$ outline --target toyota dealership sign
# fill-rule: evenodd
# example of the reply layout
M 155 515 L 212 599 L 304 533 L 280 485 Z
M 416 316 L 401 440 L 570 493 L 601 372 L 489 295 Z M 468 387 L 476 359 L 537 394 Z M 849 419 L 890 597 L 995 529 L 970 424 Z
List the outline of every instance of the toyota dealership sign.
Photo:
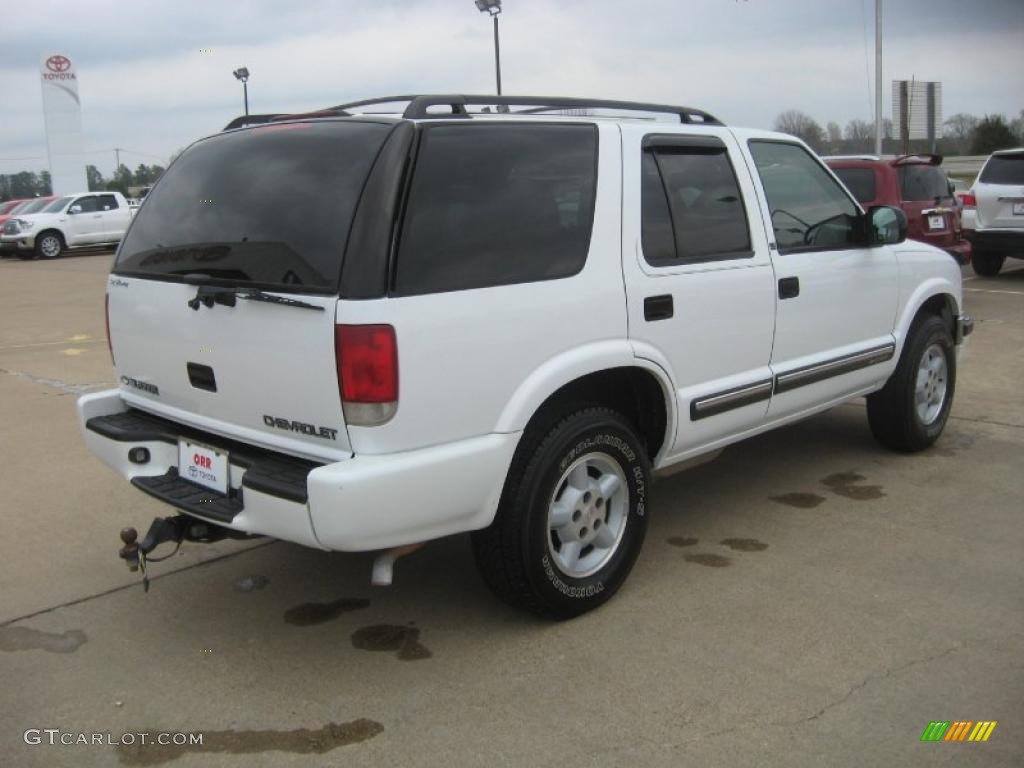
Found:
M 49 165 L 54 194 L 60 195 L 85 191 L 87 187 L 84 156 L 82 152 L 81 106 L 78 88 L 78 77 L 72 60 L 65 52 L 44 53 L 40 67 L 44 117 Z

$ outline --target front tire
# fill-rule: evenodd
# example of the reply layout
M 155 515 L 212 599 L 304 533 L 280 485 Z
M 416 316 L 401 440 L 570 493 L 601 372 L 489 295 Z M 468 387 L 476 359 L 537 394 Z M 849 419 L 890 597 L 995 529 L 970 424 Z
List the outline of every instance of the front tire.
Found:
M 34 253 L 37 259 L 51 259 L 59 257 L 64 249 L 64 243 L 58 232 L 44 232 L 36 238 Z
M 940 436 L 948 418 L 954 396 L 956 376 L 956 358 L 953 340 L 948 327 L 938 316 L 930 315 L 916 319 L 910 331 L 897 367 L 883 389 L 867 396 L 867 410 L 870 428 L 876 439 L 885 446 L 901 452 L 917 452 L 930 447 Z
M 549 618 L 567 619 L 592 610 L 611 598 L 628 576 L 642 545 L 648 520 L 647 498 L 651 470 L 642 444 L 628 421 L 615 411 L 601 407 L 583 407 L 527 430 L 513 460 L 495 519 L 489 527 L 472 535 L 474 555 L 483 579 L 499 598 L 510 604 Z
M 984 251 L 975 251 L 972 255 L 972 267 L 974 272 L 979 276 L 992 277 L 998 275 L 1005 261 L 1005 256 L 999 255 Z

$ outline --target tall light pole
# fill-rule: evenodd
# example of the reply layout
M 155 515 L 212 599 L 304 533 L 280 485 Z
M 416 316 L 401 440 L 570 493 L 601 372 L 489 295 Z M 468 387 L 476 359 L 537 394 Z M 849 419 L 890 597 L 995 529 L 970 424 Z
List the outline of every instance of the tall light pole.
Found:
M 250 76 L 249 70 L 245 67 L 242 67 L 233 71 L 233 74 L 236 79 L 242 82 L 243 87 L 245 114 L 247 117 L 249 113 L 247 93 L 247 82 Z
M 496 74 L 497 95 L 502 95 L 500 61 L 499 32 L 499 28 L 498 15 L 502 12 L 501 4 L 501 0 L 475 0 L 475 4 L 479 11 L 487 13 L 493 18 L 494 41 Z
M 883 134 L 882 119 L 882 94 L 883 90 L 882 77 L 882 0 L 876 0 L 875 79 L 875 155 L 882 156 L 882 138 Z

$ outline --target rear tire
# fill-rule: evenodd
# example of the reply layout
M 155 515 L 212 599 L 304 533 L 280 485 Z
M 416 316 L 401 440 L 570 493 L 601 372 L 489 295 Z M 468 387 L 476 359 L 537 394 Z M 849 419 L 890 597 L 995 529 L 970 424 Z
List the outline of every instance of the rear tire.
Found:
M 956 356 L 952 337 L 946 325 L 938 316 L 926 315 L 914 320 L 897 367 L 883 389 L 867 396 L 867 413 L 871 430 L 876 439 L 885 446 L 901 452 L 918 452 L 931 446 L 941 434 L 948 418 L 954 396 L 956 376 Z
M 974 272 L 979 276 L 992 277 L 998 275 L 1005 261 L 1005 256 L 999 255 L 984 251 L 975 251 L 972 255 L 972 267 Z
M 42 259 L 51 259 L 59 257 L 64 249 L 64 243 L 62 238 L 58 232 L 50 231 L 46 231 L 37 236 L 35 243 L 35 258 Z
M 642 444 L 631 425 L 619 413 L 603 407 L 581 407 L 527 429 L 511 465 L 495 520 L 489 527 L 471 535 L 477 567 L 491 590 L 504 602 L 548 618 L 567 619 L 590 611 L 607 601 L 625 581 L 639 553 L 647 527 L 647 494 L 650 483 L 650 467 Z

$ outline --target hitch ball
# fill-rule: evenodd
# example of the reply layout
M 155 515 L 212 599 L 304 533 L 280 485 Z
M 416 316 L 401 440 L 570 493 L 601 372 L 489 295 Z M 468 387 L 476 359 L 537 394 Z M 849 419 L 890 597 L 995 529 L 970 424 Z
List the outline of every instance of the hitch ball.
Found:
M 119 551 L 119 557 L 125 561 L 131 572 L 137 571 L 139 567 L 139 550 L 137 542 L 138 537 L 138 533 L 136 529 L 131 526 L 120 531 L 120 538 L 124 545 Z

